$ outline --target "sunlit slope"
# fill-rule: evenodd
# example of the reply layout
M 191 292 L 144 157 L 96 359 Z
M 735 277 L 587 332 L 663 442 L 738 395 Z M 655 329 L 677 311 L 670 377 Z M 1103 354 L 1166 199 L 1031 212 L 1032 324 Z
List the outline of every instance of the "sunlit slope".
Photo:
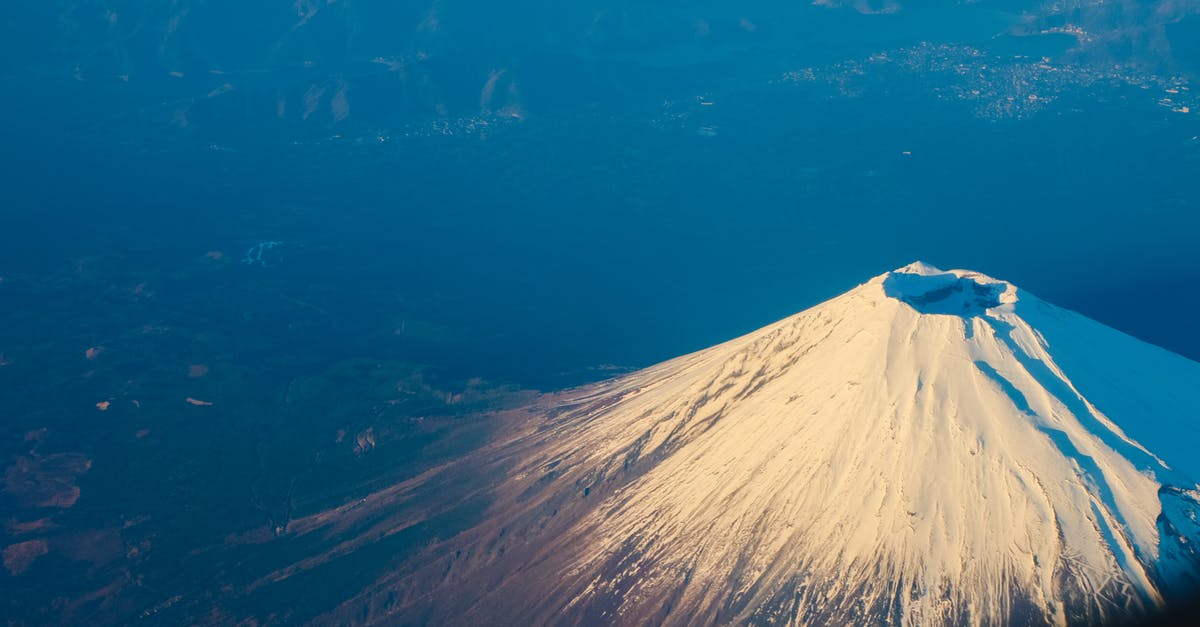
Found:
M 917 264 L 880 276 L 835 299 L 735 340 L 576 392 L 552 407 L 539 408 L 512 437 L 486 450 L 486 462 L 504 474 L 484 524 L 432 547 L 425 563 L 385 586 L 347 604 L 373 619 L 393 615 L 454 624 L 500 619 L 522 623 L 828 624 L 1056 624 L 1104 620 L 1152 611 L 1195 589 L 1199 567 L 1195 455 L 1200 365 L 1130 338 L 984 275 Z

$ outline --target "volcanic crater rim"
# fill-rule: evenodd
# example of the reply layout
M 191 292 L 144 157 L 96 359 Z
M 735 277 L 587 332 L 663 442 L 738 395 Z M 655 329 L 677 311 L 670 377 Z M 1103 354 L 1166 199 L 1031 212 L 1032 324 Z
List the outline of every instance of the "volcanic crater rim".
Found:
M 956 315 L 966 317 L 984 315 L 988 309 L 994 308 L 1015 301 L 1014 288 L 1006 282 L 993 279 L 980 273 L 960 270 L 942 271 L 921 262 L 916 262 L 885 275 L 882 284 L 885 295 L 905 303 L 921 314 Z

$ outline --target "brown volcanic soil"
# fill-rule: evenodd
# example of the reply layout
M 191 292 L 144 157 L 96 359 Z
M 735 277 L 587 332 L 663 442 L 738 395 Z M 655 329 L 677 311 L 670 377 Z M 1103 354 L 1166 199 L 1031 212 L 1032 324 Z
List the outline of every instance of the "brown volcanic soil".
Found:
M 3 564 L 12 576 L 22 574 L 39 557 L 46 554 L 49 550 L 46 542 L 42 540 L 32 540 L 7 546 L 3 552 Z
M 65 509 L 74 506 L 80 495 L 80 488 L 75 484 L 78 477 L 88 471 L 92 461 L 80 453 L 61 453 L 42 456 L 35 453 L 28 456 L 19 457 L 5 472 L 5 490 L 11 494 L 25 507 L 51 507 Z

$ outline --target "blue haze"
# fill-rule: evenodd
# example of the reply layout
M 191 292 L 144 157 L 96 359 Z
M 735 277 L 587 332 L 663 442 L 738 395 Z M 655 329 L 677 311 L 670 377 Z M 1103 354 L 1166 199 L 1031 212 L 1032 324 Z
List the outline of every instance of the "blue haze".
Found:
M 1084 3 L 915 1 L 781 2 L 370 0 L 251 3 L 228 0 L 55 0 L 12 4 L 0 11 L 0 358 L 2 547 L 45 541 L 46 553 L 0 572 L 0 612 L 18 623 L 128 624 L 142 615 L 179 625 L 220 617 L 300 622 L 338 605 L 435 536 L 466 527 L 485 505 L 469 502 L 428 528 L 406 530 L 274 587 L 249 583 L 330 547 L 291 543 L 288 524 L 419 472 L 485 441 L 493 426 L 477 414 L 513 389 L 557 389 L 644 366 L 748 332 L 915 260 L 981 271 L 1193 360 L 1200 359 L 1200 85 L 1200 15 L 1194 2 Z
M 356 287 L 388 289 L 423 308 L 422 315 L 468 333 L 489 375 L 519 379 L 601 363 L 639 366 L 715 343 L 831 297 L 877 273 L 919 259 L 947 267 L 968 267 L 1007 279 L 1050 300 L 1194 359 L 1200 357 L 1200 329 L 1191 323 L 1200 298 L 1195 175 L 1197 147 L 1154 111 L 1132 115 L 1117 105 L 1027 120 L 979 121 L 947 104 L 920 99 L 798 100 L 759 90 L 734 92 L 703 113 L 716 122 L 717 136 L 649 126 L 649 106 L 536 117 L 487 135 L 396 141 L 374 147 L 329 143 L 308 146 L 270 145 L 246 128 L 236 152 L 217 151 L 196 137 L 62 137 L 50 119 L 19 129 L 5 169 L 8 208 L 1 255 L 5 271 L 36 270 L 73 257 L 120 254 L 134 267 L 178 263 L 217 248 L 237 257 L 261 240 L 281 240 L 291 249 L 274 268 L 245 267 L 239 280 L 328 281 L 353 302 Z

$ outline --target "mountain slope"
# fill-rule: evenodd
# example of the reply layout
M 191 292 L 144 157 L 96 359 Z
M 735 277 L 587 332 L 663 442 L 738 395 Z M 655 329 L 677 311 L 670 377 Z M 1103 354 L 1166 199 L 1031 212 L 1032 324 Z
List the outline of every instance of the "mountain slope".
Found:
M 730 342 L 554 399 L 514 422 L 510 437 L 485 450 L 473 462 L 499 477 L 484 524 L 436 545 L 415 563 L 343 606 L 347 616 L 457 623 L 753 623 L 1054 624 L 1103 621 L 1152 611 L 1190 593 L 1200 580 L 1197 472 L 1199 365 L 1047 304 L 1007 283 L 968 271 L 943 272 L 920 263 L 887 273 L 835 299 Z

